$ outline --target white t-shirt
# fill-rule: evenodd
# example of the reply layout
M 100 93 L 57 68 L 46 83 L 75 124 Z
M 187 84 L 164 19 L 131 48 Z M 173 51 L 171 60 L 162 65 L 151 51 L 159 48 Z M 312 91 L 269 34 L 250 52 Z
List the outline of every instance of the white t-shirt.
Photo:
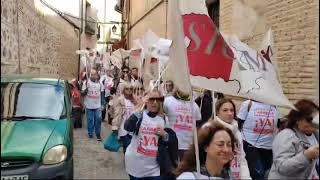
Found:
M 158 141 L 159 137 L 155 133 L 156 128 L 160 127 L 163 128 L 165 127 L 165 123 L 163 118 L 157 116 L 153 118 L 148 116 L 144 110 L 143 117 L 139 131 L 138 136 L 133 135 L 131 142 L 126 151 L 125 156 L 126 172 L 131 175 L 135 177 L 147 177 L 160 176 L 160 167 L 156 160 L 157 153 L 158 149 Z
M 209 177 L 205 175 L 201 174 L 200 173 L 200 177 L 197 178 L 196 175 L 198 173 L 194 172 L 184 172 L 178 176 L 177 179 L 178 180 L 190 180 L 194 179 L 195 180 L 195 179 L 208 180 L 224 180 L 223 178 L 219 177 Z
M 105 75 L 101 78 L 100 82 L 104 85 L 105 95 L 105 97 L 107 97 L 111 95 L 110 93 L 110 89 L 112 88 L 114 83 L 113 82 L 113 78 L 110 77 L 106 75 Z M 104 80 L 104 84 L 102 83 Z
M 230 165 L 231 166 L 230 169 L 232 173 L 233 177 L 233 179 L 237 180 L 238 179 L 251 179 L 250 174 L 248 167 L 247 161 L 245 157 L 246 155 L 243 148 L 242 137 L 240 132 L 238 128 L 238 125 L 236 120 L 233 120 L 231 124 L 225 122 L 218 117 L 216 116 L 214 120 L 215 121 L 221 124 L 225 127 L 226 127 L 232 131 L 237 141 L 234 151 L 234 157 Z M 205 127 L 210 125 L 210 122 L 206 122 L 206 123 L 202 125 L 202 128 L 206 128 Z
M 195 102 L 179 100 L 172 96 L 170 96 L 165 98 L 164 105 L 164 110 L 167 114 L 168 115 L 169 127 L 174 130 L 177 136 L 178 140 L 179 150 L 188 150 L 190 145 L 193 141 L 193 121 L 196 120 L 196 121 L 201 120 L 201 115 L 200 110 L 198 106 Z M 191 105 L 193 105 L 193 112 L 192 114 L 192 109 Z
M 246 100 L 248 101 L 243 102 L 241 106 L 237 117 L 245 121 L 243 125 L 242 137 L 245 141 L 258 148 L 271 149 L 275 134 L 277 131 L 277 125 L 279 114 L 275 106 L 270 105 L 258 102 L 251 101 L 252 105 L 248 113 L 248 107 L 250 100 Z
M 88 90 L 87 94 L 84 99 L 84 104 L 87 109 L 97 109 L 101 107 L 101 91 L 103 91 L 103 85 L 99 82 L 94 82 L 89 79 L 88 82 L 89 83 L 84 82 L 82 87 L 82 91 L 83 90 L 87 88 L 86 86 L 88 85 Z
M 134 105 L 131 101 L 124 98 L 125 106 L 123 108 L 122 122 L 120 127 L 119 130 L 118 135 L 119 137 L 124 136 L 125 136 L 129 133 L 124 129 L 124 125 L 126 121 L 132 114 L 134 110 Z

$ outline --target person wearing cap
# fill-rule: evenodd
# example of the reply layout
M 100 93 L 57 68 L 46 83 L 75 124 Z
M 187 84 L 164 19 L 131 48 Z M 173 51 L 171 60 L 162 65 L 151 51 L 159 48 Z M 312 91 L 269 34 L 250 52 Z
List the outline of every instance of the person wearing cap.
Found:
M 124 129 L 124 125 L 127 119 L 130 117 L 134 110 L 134 108 L 137 103 L 133 95 L 133 86 L 129 83 L 121 83 L 120 86 L 121 93 L 120 97 L 116 98 L 114 102 L 114 117 L 112 121 L 112 131 L 117 134 L 119 139 L 123 146 L 123 151 L 125 154 L 128 145 L 129 145 L 131 139 L 131 135 Z
M 314 134 L 317 130 L 312 122 L 314 118 L 319 112 L 319 108 L 316 104 L 309 100 L 302 99 L 298 101 L 295 106 L 297 110 L 291 110 L 287 116 L 288 120 L 288 127 L 278 133 L 274 140 L 272 148 L 273 154 L 273 163 L 270 171 L 267 179 L 319 179 L 316 169 L 316 161 L 319 157 L 319 141 Z

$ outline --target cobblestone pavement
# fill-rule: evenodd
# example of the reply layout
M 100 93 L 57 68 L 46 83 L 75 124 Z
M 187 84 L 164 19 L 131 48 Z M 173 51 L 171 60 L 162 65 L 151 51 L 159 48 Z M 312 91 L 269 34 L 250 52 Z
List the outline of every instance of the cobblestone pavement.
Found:
M 103 148 L 103 143 L 96 140 L 97 138 L 89 139 L 87 135 L 86 124 L 86 119 L 83 120 L 84 127 L 78 129 L 74 129 L 74 179 L 130 179 L 124 169 L 124 156 L 122 150 L 116 153 L 108 151 Z M 111 126 L 104 122 L 102 124 L 102 138 L 104 139 L 111 130 Z

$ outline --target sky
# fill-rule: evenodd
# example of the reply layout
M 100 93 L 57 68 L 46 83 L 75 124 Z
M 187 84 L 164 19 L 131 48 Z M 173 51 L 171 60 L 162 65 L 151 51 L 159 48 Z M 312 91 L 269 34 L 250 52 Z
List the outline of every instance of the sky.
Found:
M 92 8 L 97 10 L 97 21 L 100 22 L 108 22 L 113 21 L 120 22 L 121 20 L 121 14 L 114 10 L 114 8 L 117 2 L 117 0 L 88 0 L 88 2 L 91 2 L 91 6 Z M 52 7 L 53 7 L 60 11 L 71 15 L 76 17 L 80 17 L 79 12 L 79 5 L 81 0 L 42 0 L 44 1 Z M 41 11 L 44 15 L 53 15 L 53 16 L 57 15 L 55 12 L 43 5 L 40 1 L 41 0 L 34 0 L 35 7 Z M 100 24 L 101 30 L 101 35 L 99 41 L 104 41 L 107 39 L 103 36 L 115 25 L 111 24 L 106 25 Z M 111 38 L 116 39 L 120 39 L 121 29 L 120 25 L 116 25 L 117 29 L 116 33 L 110 33 Z M 100 44 L 97 44 L 97 49 L 100 50 L 105 47 L 104 46 Z M 105 1 L 106 3 L 106 19 L 104 19 L 104 13 Z M 95 15 L 91 16 L 95 18 Z
M 106 21 L 121 21 L 121 14 L 115 11 L 114 8 L 117 2 L 117 0 L 91 0 L 89 1 L 92 2 L 92 6 L 97 9 L 98 9 L 98 17 L 99 21 L 103 21 L 104 19 L 104 2 L 106 1 Z M 79 8 L 80 0 L 43 0 L 60 11 L 68 13 L 74 16 L 79 17 Z M 34 0 L 35 6 L 43 10 L 43 14 L 44 13 L 48 15 L 56 15 L 56 13 L 43 6 L 42 3 L 38 0 Z

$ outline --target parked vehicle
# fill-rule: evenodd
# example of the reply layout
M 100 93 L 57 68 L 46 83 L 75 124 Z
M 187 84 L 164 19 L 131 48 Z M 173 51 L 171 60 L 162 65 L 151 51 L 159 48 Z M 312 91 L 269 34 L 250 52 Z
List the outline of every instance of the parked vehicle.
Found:
M 13 77 L 1 77 L 1 180 L 8 180 L 14 179 L 18 180 L 35 179 L 73 179 L 73 126 L 71 118 L 72 105 L 71 104 L 71 93 L 67 82 L 61 79 L 39 78 L 17 76 Z

